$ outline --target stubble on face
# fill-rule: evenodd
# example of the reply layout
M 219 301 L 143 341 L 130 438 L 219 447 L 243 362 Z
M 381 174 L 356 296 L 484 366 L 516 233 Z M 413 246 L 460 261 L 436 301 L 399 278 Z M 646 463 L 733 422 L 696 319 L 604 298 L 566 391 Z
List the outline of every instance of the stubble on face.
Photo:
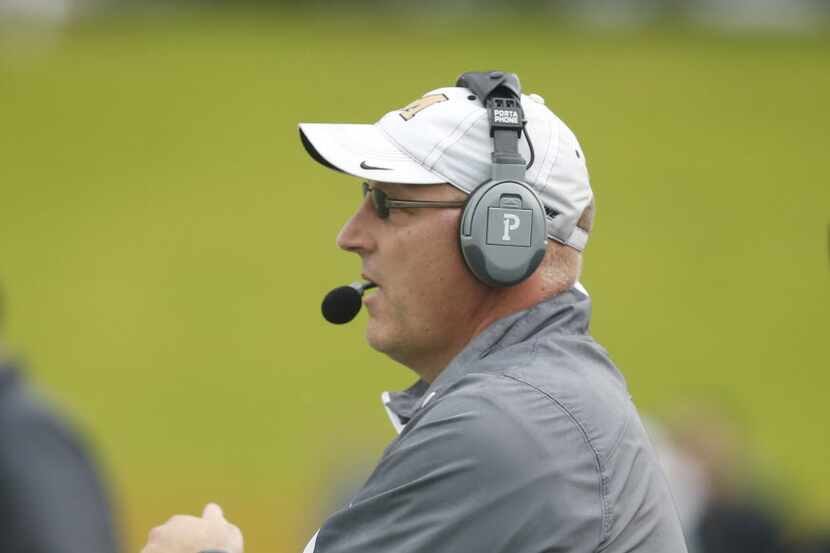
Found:
M 486 288 L 478 282 L 466 268 L 459 249 L 457 235 L 461 209 L 426 208 L 409 210 L 392 210 L 389 219 L 370 228 L 378 234 L 373 236 L 375 248 L 362 256 L 366 273 L 378 278 L 381 286 L 367 302 L 369 314 L 366 336 L 370 346 L 414 370 L 430 381 L 470 339 L 485 304 Z M 377 184 L 391 197 L 404 199 L 453 200 L 464 199 L 464 194 L 448 185 L 421 187 Z

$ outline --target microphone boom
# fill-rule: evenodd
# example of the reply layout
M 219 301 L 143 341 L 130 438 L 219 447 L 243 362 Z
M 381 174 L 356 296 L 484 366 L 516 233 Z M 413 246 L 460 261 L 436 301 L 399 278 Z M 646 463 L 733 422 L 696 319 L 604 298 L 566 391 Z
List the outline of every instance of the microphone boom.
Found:
M 369 282 L 362 283 L 358 281 L 346 286 L 341 286 L 330 291 L 324 298 L 321 306 L 322 314 L 327 321 L 334 324 L 344 324 L 354 319 L 362 307 L 362 297 L 366 290 L 376 287 L 377 283 Z

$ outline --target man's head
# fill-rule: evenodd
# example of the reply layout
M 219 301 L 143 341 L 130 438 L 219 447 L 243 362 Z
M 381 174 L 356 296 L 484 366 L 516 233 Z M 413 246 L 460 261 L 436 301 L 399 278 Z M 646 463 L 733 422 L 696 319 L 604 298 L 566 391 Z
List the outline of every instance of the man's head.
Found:
M 375 210 L 368 197 L 338 235 L 338 246 L 362 256 L 365 277 L 380 285 L 365 301 L 370 316 L 366 335 L 371 345 L 427 377 L 432 369 L 441 369 L 475 335 L 497 318 L 530 306 L 573 285 L 580 270 L 580 252 L 591 217 L 593 199 L 581 148 L 570 130 L 544 106 L 544 101 L 536 96 L 521 96 L 527 124 L 518 151 L 529 161 L 525 179 L 544 203 L 549 241 L 544 261 L 532 276 L 517 286 L 496 289 L 483 284 L 467 268 L 459 247 L 459 224 L 461 209 L 448 207 L 391 209 L 385 219 Z M 374 125 L 300 125 L 300 133 L 306 149 L 321 164 L 365 179 L 391 199 L 417 201 L 463 201 L 477 186 L 491 178 L 493 140 L 490 136 L 487 110 L 472 91 L 456 87 L 435 90 L 402 109 L 391 112 Z
M 403 108 L 391 111 L 374 124 L 300 124 L 301 139 L 310 155 L 325 166 L 367 180 L 416 185 L 448 183 L 469 195 L 492 176 L 493 139 L 487 110 L 482 100 L 470 90 L 460 87 L 446 87 L 431 91 Z M 561 243 L 569 243 L 580 249 L 577 222 L 593 198 L 582 148 L 568 127 L 546 107 L 544 99 L 536 94 L 521 96 L 521 104 L 526 121 L 517 152 L 528 162 L 524 180 L 533 188 L 544 204 L 548 237 Z

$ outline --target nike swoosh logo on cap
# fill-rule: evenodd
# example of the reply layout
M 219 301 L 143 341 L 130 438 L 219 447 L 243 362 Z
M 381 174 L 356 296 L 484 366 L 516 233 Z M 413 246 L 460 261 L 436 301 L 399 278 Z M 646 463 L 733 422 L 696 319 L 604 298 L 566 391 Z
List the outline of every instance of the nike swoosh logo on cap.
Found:
M 371 170 L 392 170 L 391 168 L 377 167 L 368 165 L 365 160 L 361 162 L 360 166 L 362 169 Z

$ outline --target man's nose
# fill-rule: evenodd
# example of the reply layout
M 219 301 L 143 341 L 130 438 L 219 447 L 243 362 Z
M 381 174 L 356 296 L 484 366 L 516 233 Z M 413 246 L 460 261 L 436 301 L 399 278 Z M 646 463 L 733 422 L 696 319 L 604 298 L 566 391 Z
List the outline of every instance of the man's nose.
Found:
M 374 242 L 371 232 L 371 224 L 377 217 L 374 212 L 373 208 L 369 205 L 370 198 L 365 198 L 358 209 L 343 226 L 338 234 L 336 241 L 338 247 L 346 251 L 357 253 L 361 253 L 369 251 L 373 248 Z

